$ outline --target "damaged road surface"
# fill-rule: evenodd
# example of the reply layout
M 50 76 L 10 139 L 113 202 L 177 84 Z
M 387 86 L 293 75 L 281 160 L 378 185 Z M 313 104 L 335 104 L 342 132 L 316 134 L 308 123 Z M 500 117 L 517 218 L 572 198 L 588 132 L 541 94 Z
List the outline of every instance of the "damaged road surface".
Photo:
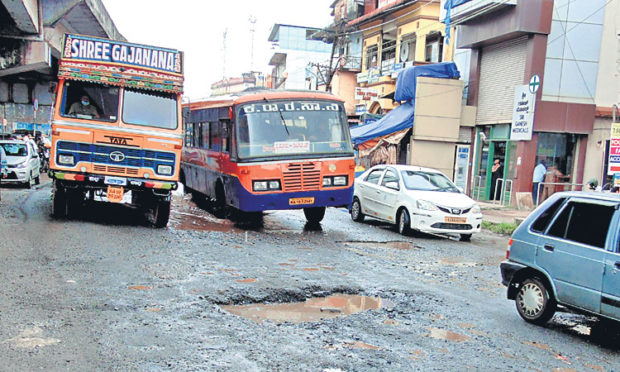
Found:
M 52 220 L 49 185 L 33 190 L 3 189 L 0 219 L 0 358 L 3 370 L 124 370 L 149 371 L 182 370 L 299 370 L 361 371 L 368 370 L 506 370 L 609 371 L 620 370 L 618 333 L 610 333 L 597 319 L 559 312 L 545 328 L 523 323 L 501 284 L 498 266 L 505 256 L 507 238 L 484 233 L 473 237 L 470 243 L 428 235 L 403 237 L 379 222 L 353 223 L 344 209 L 329 209 L 320 227 L 307 226 L 302 211 L 266 213 L 261 223 L 246 226 L 215 218 L 186 198 L 176 196 L 168 229 L 151 229 L 141 216 L 128 208 L 95 204 L 86 206 L 74 220 Z

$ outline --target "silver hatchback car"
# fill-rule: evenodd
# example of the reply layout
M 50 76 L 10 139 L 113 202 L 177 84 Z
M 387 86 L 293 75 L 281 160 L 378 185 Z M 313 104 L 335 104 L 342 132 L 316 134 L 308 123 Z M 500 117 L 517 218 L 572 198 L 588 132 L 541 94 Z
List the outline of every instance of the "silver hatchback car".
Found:
M 0 145 L 4 150 L 7 160 L 7 164 L 6 175 L 1 182 L 14 183 L 23 183 L 26 187 L 30 187 L 34 184 L 38 184 L 40 180 L 40 160 L 39 155 L 34 145 L 30 141 L 10 140 L 1 140 Z

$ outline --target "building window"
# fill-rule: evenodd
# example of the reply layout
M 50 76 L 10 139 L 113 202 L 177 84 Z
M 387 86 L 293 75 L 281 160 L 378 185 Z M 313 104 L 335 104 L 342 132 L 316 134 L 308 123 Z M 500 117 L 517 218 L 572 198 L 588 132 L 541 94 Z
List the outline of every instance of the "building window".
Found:
M 399 56 L 400 62 L 406 62 L 415 61 L 416 38 L 416 34 L 408 34 L 402 36 L 400 45 Z
M 572 183 L 572 174 L 575 163 L 575 152 L 577 145 L 578 137 L 574 134 L 552 133 L 538 133 L 538 140 L 536 158 L 536 165 L 544 160 L 547 171 L 544 180 L 546 184 L 542 189 L 541 200 L 545 199 L 556 192 L 570 190 L 570 188 L 560 185 L 552 185 L 552 183 Z
M 366 50 L 366 69 L 369 69 L 373 67 L 376 67 L 378 63 L 378 46 L 376 45 L 371 45 L 373 46 L 369 46 Z
M 397 40 L 384 38 L 383 40 L 382 47 L 382 59 L 381 57 L 382 62 L 393 60 L 394 60 L 396 53 L 396 41 Z
M 426 62 L 437 63 L 442 61 L 443 43 L 443 36 L 439 33 L 433 33 L 426 36 L 425 59 Z

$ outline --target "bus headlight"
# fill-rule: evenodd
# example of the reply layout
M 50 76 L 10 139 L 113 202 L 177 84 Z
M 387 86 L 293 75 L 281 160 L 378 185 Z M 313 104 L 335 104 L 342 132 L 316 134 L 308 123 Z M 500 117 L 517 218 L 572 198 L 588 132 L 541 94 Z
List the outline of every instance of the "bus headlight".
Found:
M 336 186 L 343 186 L 347 185 L 347 176 L 335 176 L 333 179 L 333 185 Z
M 163 175 L 172 175 L 172 170 L 173 170 L 172 166 L 168 165 L 158 165 L 157 168 L 157 173 Z
M 281 189 L 281 185 L 279 180 L 263 180 L 259 181 L 253 181 L 253 191 L 266 191 L 279 190 Z
M 332 178 L 330 177 L 324 177 L 323 180 L 323 186 L 326 187 L 332 186 Z
M 58 163 L 62 165 L 74 165 L 75 161 L 75 159 L 73 155 L 71 155 L 59 154 L 58 159 Z

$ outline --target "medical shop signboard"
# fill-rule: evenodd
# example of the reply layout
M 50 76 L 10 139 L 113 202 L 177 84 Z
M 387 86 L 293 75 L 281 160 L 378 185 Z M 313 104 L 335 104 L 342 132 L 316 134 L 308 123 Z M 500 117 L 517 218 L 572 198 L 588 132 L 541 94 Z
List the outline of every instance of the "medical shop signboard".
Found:
M 608 174 L 612 175 L 616 173 L 620 173 L 620 123 L 612 123 L 611 132 L 610 142 L 610 146 L 608 166 Z
M 157 71 L 170 74 L 182 74 L 183 65 L 182 60 L 182 53 L 176 50 L 130 43 L 112 40 L 79 35 L 67 34 L 65 37 L 62 59 L 66 61 L 78 61 L 96 64 L 104 64 L 125 65 L 129 67 L 139 68 Z
M 534 120 L 535 102 L 536 94 L 531 92 L 528 85 L 515 86 L 515 91 L 513 111 L 512 122 L 510 136 L 510 140 L 514 141 L 521 140 L 532 140 Z

